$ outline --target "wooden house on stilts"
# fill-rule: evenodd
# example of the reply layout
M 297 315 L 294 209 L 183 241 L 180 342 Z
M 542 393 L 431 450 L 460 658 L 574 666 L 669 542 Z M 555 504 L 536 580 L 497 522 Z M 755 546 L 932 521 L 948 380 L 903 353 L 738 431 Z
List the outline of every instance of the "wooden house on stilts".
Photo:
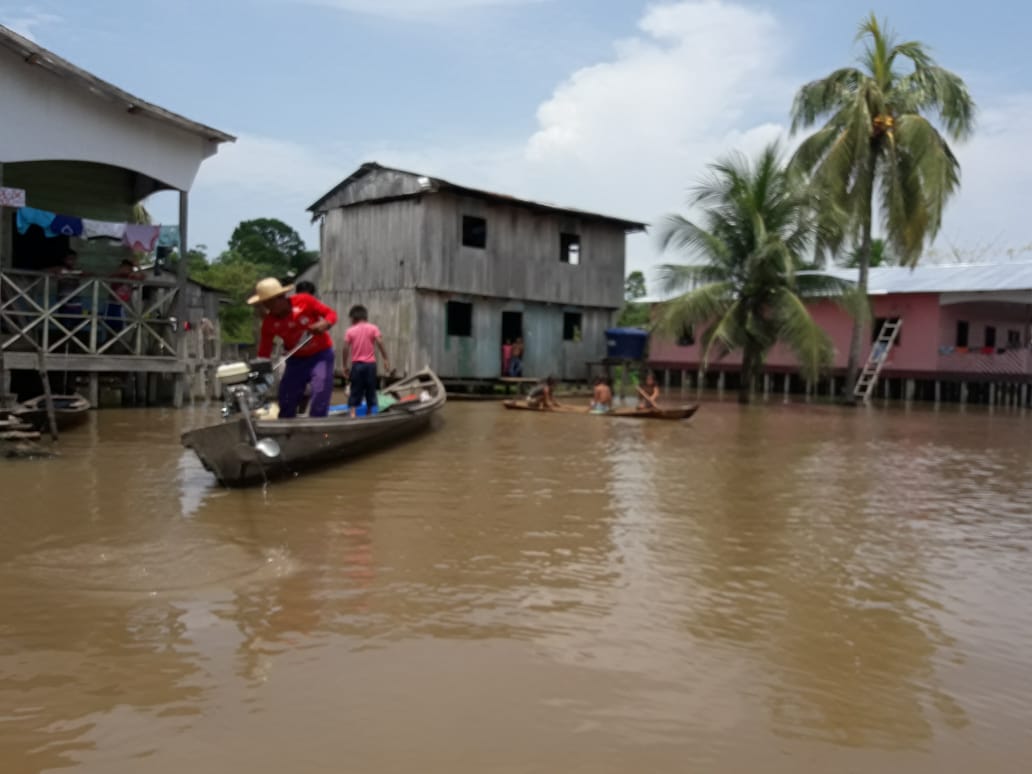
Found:
M 605 332 L 623 302 L 626 234 L 645 230 L 643 223 L 516 198 L 455 184 L 442 179 L 367 163 L 308 208 L 321 223 L 319 292 L 325 301 L 344 313 L 354 303 L 364 304 L 390 344 L 396 365 L 410 373 L 428 364 L 447 380 L 491 380 L 502 375 L 503 343 L 524 339 L 523 376 L 577 380 L 587 378 L 587 362 L 603 358 L 606 348 Z

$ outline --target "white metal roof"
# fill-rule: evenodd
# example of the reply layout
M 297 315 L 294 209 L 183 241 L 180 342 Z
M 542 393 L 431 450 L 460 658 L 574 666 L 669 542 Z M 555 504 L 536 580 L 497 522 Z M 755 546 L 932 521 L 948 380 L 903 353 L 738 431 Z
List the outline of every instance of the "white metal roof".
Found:
M 932 293 L 958 293 L 1016 291 L 1032 291 L 1032 262 L 1014 262 L 1010 263 L 920 265 L 912 269 L 903 267 L 879 267 L 871 269 L 868 282 L 869 294 Z M 856 281 L 857 269 L 828 268 L 823 273 L 845 280 Z

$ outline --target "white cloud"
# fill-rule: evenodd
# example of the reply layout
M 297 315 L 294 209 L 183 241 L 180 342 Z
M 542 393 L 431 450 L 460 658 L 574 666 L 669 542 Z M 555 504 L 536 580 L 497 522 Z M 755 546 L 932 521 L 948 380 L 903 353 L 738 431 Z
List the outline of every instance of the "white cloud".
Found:
M 37 28 L 59 23 L 63 21 L 63 17 L 52 13 L 39 11 L 33 7 L 28 7 L 17 11 L 10 11 L 4 10 L 0 22 L 16 33 L 32 41 L 37 42 L 35 35 Z
M 794 91 L 804 78 L 790 72 L 785 55 L 792 41 L 772 14 L 731 3 L 710 0 L 653 6 L 643 14 L 637 36 L 617 42 L 609 59 L 573 73 L 537 108 L 538 129 L 521 142 L 443 147 L 310 148 L 288 141 L 245 135 L 203 166 L 193 197 L 194 235 L 218 251 L 239 219 L 276 216 L 292 224 L 315 248 L 318 237 L 303 209 L 363 162 L 371 160 L 447 178 L 468 185 L 649 222 L 683 207 L 686 195 L 716 157 L 734 147 L 750 155 L 786 132 L 779 120 L 786 118 Z M 1019 247 L 1032 241 L 1032 229 L 1023 205 L 1032 186 L 1032 158 L 1024 152 L 1032 126 L 1032 94 L 984 104 L 977 136 L 957 151 L 963 165 L 963 191 L 949 209 L 940 245 Z M 629 269 L 648 269 L 660 260 L 648 235 L 629 240 Z
M 529 5 L 544 2 L 548 0 L 303 0 L 310 4 L 335 8 L 349 12 L 421 21 L 446 16 L 454 13 L 492 7 Z
M 979 115 L 975 134 L 971 140 L 953 148 L 961 164 L 961 190 L 944 215 L 944 226 L 936 247 L 943 252 L 952 244 L 967 258 L 981 260 L 1004 259 L 1006 250 L 1022 248 L 1032 243 L 1032 225 L 1028 212 L 1028 199 L 1032 186 L 1032 157 L 1028 152 L 1028 137 L 1032 135 L 1032 92 L 1005 97 L 984 106 Z

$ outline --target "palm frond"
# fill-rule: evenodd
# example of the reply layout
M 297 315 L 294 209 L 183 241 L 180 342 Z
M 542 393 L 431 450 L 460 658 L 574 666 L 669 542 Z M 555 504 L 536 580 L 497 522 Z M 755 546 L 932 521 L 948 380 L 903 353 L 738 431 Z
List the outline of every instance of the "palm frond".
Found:
M 827 335 L 814 320 L 802 299 L 796 294 L 787 289 L 780 289 L 772 300 L 771 306 L 774 318 L 778 325 L 778 336 L 793 353 L 799 362 L 802 374 L 810 381 L 816 381 L 821 373 L 831 362 L 833 350 L 831 343 Z
M 712 323 L 716 319 L 722 318 L 735 303 L 733 286 L 726 282 L 715 282 L 694 289 L 662 304 L 656 317 L 655 330 L 668 335 L 677 335 L 686 327 Z
M 850 96 L 856 92 L 857 86 L 864 76 L 858 69 L 849 67 L 836 70 L 826 77 L 806 84 L 800 88 L 795 97 L 791 113 L 792 119 L 790 132 L 794 133 L 800 129 L 811 126 L 824 116 L 837 111 L 849 100 Z

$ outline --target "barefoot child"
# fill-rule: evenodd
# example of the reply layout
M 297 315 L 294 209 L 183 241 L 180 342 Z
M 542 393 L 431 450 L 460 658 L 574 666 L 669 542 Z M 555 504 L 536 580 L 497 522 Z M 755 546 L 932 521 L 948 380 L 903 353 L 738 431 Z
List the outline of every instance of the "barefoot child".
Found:
M 382 356 L 385 373 L 390 371 L 390 362 L 382 341 L 382 336 L 378 327 L 368 322 L 368 312 L 364 306 L 356 305 L 348 312 L 352 323 L 346 332 L 343 357 L 344 375 L 351 381 L 348 404 L 350 416 L 354 419 L 358 407 L 365 401 L 366 407 L 366 416 L 371 416 L 378 406 L 376 348 Z

